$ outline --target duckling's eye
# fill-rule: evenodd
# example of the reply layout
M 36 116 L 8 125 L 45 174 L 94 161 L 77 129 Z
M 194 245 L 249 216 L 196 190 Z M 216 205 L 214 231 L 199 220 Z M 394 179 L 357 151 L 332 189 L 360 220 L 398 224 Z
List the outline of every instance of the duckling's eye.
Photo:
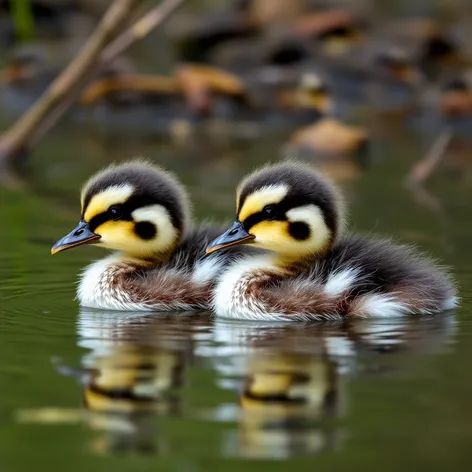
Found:
M 123 215 L 123 213 L 122 209 L 120 205 L 112 205 L 108 210 L 108 214 L 110 218 L 110 219 L 115 220 L 115 221 L 120 219 Z
M 275 205 L 271 204 L 269 204 L 264 207 L 261 212 L 264 219 L 267 220 L 274 220 L 277 216 L 277 211 Z

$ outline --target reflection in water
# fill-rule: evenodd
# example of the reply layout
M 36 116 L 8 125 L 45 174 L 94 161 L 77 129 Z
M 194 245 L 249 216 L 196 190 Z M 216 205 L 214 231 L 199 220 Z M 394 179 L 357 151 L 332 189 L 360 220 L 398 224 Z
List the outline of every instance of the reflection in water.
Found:
M 260 457 L 285 458 L 300 454 L 313 453 L 332 448 L 337 444 L 339 437 L 339 426 L 328 422 L 341 416 L 342 392 L 340 377 L 333 362 L 326 356 L 312 356 L 299 353 L 279 352 L 272 350 L 265 350 L 250 359 L 245 380 L 245 385 L 240 398 L 241 410 L 238 435 L 239 442 L 238 447 L 240 453 L 247 457 Z
M 185 421 L 190 425 L 193 414 L 199 419 L 229 422 L 234 425 L 221 433 L 220 444 L 211 446 L 225 455 L 258 458 L 283 458 L 337 449 L 343 446 L 342 440 L 349 428 L 347 403 L 349 379 L 401 374 L 405 376 L 410 365 L 401 361 L 403 353 L 420 355 L 444 351 L 456 329 L 453 316 L 445 316 L 389 320 L 358 320 L 354 322 L 309 324 L 263 324 L 212 320 L 204 315 L 150 315 L 102 312 L 82 309 L 78 323 L 79 345 L 89 350 L 82 362 L 83 403 L 88 414 L 85 421 L 95 432 L 89 448 L 96 453 L 120 453 L 157 454 L 178 448 L 177 443 L 164 429 L 159 418 L 180 416 L 184 419 L 177 432 L 179 438 L 187 437 Z M 201 386 L 211 403 L 209 416 L 193 406 L 182 392 L 188 374 L 192 369 L 200 374 L 202 366 L 209 366 L 220 392 L 231 390 L 235 396 L 232 404 L 224 403 L 213 390 L 213 382 Z
M 214 338 L 220 343 L 213 356 L 221 387 L 241 392 L 237 429 L 226 443 L 226 454 L 256 458 L 286 458 L 304 454 L 311 454 L 342 447 L 342 440 L 348 428 L 347 419 L 348 392 L 346 381 L 349 377 L 394 375 L 406 367 L 403 363 L 395 364 L 396 354 L 427 354 L 442 351 L 455 331 L 455 321 L 453 316 L 389 320 L 357 320 L 353 323 L 287 324 L 265 324 L 219 321 L 215 323 Z M 224 356 L 218 356 L 219 349 L 224 350 Z M 204 355 L 212 354 L 205 348 Z
M 159 451 L 155 442 L 156 431 L 150 413 L 169 414 L 180 414 L 180 397 L 171 393 L 172 388 L 178 387 L 182 381 L 182 356 L 174 351 L 143 346 L 116 346 L 107 354 L 99 355 L 94 359 L 92 371 L 89 381 L 85 384 L 83 392 L 84 405 L 88 411 L 107 414 L 98 420 L 92 415 L 91 426 L 106 430 L 109 435 L 95 439 L 93 449 L 98 452 L 137 452 L 146 453 Z M 117 423 L 114 419 L 114 415 L 120 415 L 121 422 Z
M 101 414 L 90 417 L 90 427 L 102 430 L 106 433 L 93 439 L 91 449 L 98 453 L 121 453 L 125 452 L 146 453 L 156 453 L 166 448 L 164 439 L 157 434 L 155 415 L 180 415 L 182 411 L 182 401 L 179 391 L 183 384 L 185 369 L 192 356 L 192 340 L 186 330 L 179 330 L 179 324 L 184 320 L 192 325 L 188 318 L 182 315 L 174 318 L 172 323 L 162 316 L 150 317 L 137 316 L 120 313 L 113 313 L 83 310 L 80 315 L 78 326 L 79 345 L 92 350 L 83 360 L 83 365 L 90 374 L 84 383 L 83 390 L 84 406 L 88 411 Z M 165 339 L 160 333 L 165 333 Z

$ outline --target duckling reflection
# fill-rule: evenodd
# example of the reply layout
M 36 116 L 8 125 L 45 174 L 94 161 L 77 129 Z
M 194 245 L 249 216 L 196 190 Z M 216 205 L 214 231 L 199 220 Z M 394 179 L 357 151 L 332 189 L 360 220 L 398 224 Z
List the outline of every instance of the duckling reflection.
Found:
M 93 411 L 118 412 L 154 411 L 162 413 L 175 413 L 179 411 L 179 400 L 168 393 L 172 389 L 182 385 L 182 361 L 181 356 L 171 351 L 144 346 L 128 346 L 117 346 L 108 354 L 98 355 L 94 360 L 93 371 L 90 380 L 84 388 L 83 397 L 85 407 Z
M 341 379 L 333 361 L 326 356 L 314 356 L 298 353 L 272 351 L 268 350 L 253 357 L 248 365 L 248 373 L 240 399 L 241 413 L 238 433 L 240 453 L 248 457 L 261 457 L 284 458 L 299 454 L 314 453 L 332 449 L 341 441 L 341 428 L 329 422 L 342 416 L 344 394 Z
M 348 421 L 349 393 L 350 378 L 369 379 L 412 375 L 409 370 L 417 362 L 427 362 L 424 355 L 436 355 L 447 350 L 451 344 L 456 330 L 456 322 L 454 316 L 441 316 L 390 320 L 356 320 L 351 322 L 292 325 L 272 323 L 268 324 L 215 320 L 214 338 L 217 345 L 215 352 L 205 351 L 206 355 L 214 360 L 221 388 L 239 391 L 240 404 L 237 427 L 225 443 L 226 453 L 235 456 L 279 459 L 302 455 L 311 455 L 344 447 L 344 439 L 351 426 Z M 415 362 L 405 363 L 405 355 Z
M 183 409 L 179 389 L 183 386 L 186 367 L 192 358 L 191 330 L 194 323 L 184 316 L 170 318 L 159 316 L 146 317 L 120 313 L 99 313 L 85 309 L 80 312 L 78 326 L 79 340 L 78 344 L 91 350 L 83 359 L 83 366 L 88 373 L 83 384 L 83 405 L 92 414 L 88 423 L 91 429 L 97 429 L 103 432 L 92 440 L 91 449 L 97 453 L 154 453 L 166 447 L 165 440 L 157 431 L 156 415 L 180 415 Z M 163 330 L 166 334 L 165 342 L 161 334 Z

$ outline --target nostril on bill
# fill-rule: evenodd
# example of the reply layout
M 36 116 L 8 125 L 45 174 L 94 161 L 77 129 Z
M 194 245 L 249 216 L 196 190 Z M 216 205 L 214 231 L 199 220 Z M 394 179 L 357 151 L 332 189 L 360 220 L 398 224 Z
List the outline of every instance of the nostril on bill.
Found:
M 74 232 L 74 236 L 79 236 L 84 233 L 84 230 L 82 229 L 78 229 L 78 230 Z
M 230 234 L 228 235 L 232 236 L 236 235 L 238 231 L 237 229 L 234 229 L 228 233 Z

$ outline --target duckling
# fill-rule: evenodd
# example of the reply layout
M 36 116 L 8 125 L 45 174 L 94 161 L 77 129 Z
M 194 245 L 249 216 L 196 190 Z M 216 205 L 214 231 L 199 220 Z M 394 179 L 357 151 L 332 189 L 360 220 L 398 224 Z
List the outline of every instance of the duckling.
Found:
M 263 168 L 250 175 L 240 184 L 237 194 L 237 218 L 233 225 L 207 247 L 208 255 L 229 246 L 248 244 L 270 251 L 263 255 L 248 256 L 230 266 L 220 277 L 214 292 L 213 304 L 216 314 L 221 317 L 255 320 L 336 320 L 352 317 L 390 317 L 409 314 L 428 314 L 454 308 L 458 303 L 455 285 L 447 273 L 408 247 L 397 245 L 388 240 L 379 240 L 353 235 L 343 236 L 344 219 L 342 202 L 338 189 L 321 174 L 310 167 L 299 163 L 282 163 Z
M 93 263 L 84 270 L 79 283 L 77 297 L 81 305 L 94 308 L 121 310 L 162 311 L 208 308 L 214 275 L 232 258 L 228 252 L 220 257 L 205 257 L 204 247 L 218 234 L 218 229 L 207 225 L 192 227 L 188 199 L 183 188 L 173 175 L 147 162 L 138 160 L 108 167 L 91 178 L 81 190 L 81 218 L 79 224 L 68 234 L 55 243 L 51 250 L 52 254 L 84 244 L 92 244 L 117 251 L 110 256 Z

